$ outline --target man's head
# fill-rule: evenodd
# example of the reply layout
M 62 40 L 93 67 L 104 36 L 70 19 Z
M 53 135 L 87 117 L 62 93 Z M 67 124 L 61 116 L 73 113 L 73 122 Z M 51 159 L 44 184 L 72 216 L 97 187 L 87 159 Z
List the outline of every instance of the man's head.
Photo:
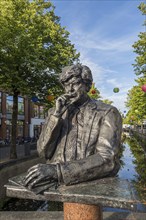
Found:
M 75 64 L 77 65 L 68 66 L 62 69 L 62 73 L 60 75 L 60 81 L 66 90 L 66 85 L 73 84 L 82 84 L 82 86 L 84 86 L 86 93 L 90 90 L 93 80 L 91 71 L 87 66 L 79 64 Z

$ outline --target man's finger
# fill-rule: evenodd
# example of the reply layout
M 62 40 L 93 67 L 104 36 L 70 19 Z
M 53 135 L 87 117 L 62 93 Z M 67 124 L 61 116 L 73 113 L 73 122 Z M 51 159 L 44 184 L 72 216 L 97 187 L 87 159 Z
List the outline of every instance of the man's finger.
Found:
M 40 164 L 38 164 L 28 169 L 28 173 L 34 170 L 34 169 L 38 169 L 40 166 Z
M 29 176 L 24 182 L 24 185 L 27 186 L 33 179 L 37 178 L 39 174 L 37 172 L 35 173 L 34 174 Z
M 24 181 L 29 178 L 29 177 L 35 173 L 39 172 L 38 171 L 38 169 L 36 169 L 30 172 L 28 172 L 28 174 L 24 177 Z
M 32 189 L 35 185 L 36 184 L 42 180 L 43 178 L 44 177 L 40 176 L 39 177 L 32 181 L 28 186 L 29 189 Z

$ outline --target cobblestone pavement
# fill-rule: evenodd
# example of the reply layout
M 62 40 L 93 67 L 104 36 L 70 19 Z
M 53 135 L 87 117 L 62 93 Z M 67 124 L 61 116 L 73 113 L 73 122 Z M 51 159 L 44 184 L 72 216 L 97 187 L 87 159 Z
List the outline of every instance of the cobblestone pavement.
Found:
M 63 212 L 59 211 L 53 211 L 55 212 L 49 211 L 51 212 L 46 211 L 42 211 L 36 212 L 38 211 L 28 212 L 22 212 L 16 211 L 18 212 L 0 212 L 0 220 L 27 220 L 25 219 L 30 220 L 63 220 Z M 112 212 L 103 212 L 103 220 L 146 220 L 146 213 L 136 213 L 122 212 L 118 213 Z

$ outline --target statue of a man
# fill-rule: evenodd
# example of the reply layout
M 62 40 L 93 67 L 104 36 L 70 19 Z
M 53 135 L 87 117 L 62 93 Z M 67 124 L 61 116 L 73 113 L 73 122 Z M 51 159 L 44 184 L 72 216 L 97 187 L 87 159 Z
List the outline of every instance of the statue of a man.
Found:
M 39 164 L 29 169 L 25 181 L 25 186 L 31 189 L 41 182 L 45 180 L 61 183 L 67 185 L 94 180 L 103 177 L 116 175 L 119 169 L 119 160 L 118 153 L 120 149 L 120 145 L 122 125 L 121 117 L 117 109 L 114 107 L 96 100 L 92 100 L 87 94 L 91 87 L 93 81 L 91 71 L 88 67 L 80 64 L 76 64 L 68 67 L 65 67 L 60 75 L 60 80 L 65 90 L 65 94 L 59 97 L 56 101 L 56 107 L 49 109 L 47 117 L 37 144 L 39 155 L 46 158 L 47 162 L 46 164 Z

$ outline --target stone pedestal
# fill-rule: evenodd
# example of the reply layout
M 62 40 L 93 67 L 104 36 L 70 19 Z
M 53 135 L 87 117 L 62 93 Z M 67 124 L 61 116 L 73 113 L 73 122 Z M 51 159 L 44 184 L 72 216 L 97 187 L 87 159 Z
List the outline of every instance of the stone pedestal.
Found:
M 21 182 L 26 174 L 11 178 L 6 186 L 7 196 L 10 197 L 15 197 L 19 198 L 40 200 L 55 201 L 59 201 L 64 203 L 65 215 L 65 220 L 101 220 L 102 218 L 100 207 L 107 207 L 125 209 L 133 211 L 139 211 L 139 203 L 145 204 L 145 201 L 140 201 L 137 195 L 133 189 L 133 185 L 126 180 L 115 177 L 111 177 L 97 180 L 85 183 L 75 184 L 77 185 L 67 186 L 61 185 L 56 189 L 55 185 L 48 189 L 43 186 L 44 192 L 37 194 L 36 191 L 31 191 L 22 186 Z M 92 218 L 87 218 L 88 214 L 92 215 Z M 79 218 L 75 217 L 73 216 L 79 216 Z
M 102 211 L 101 207 L 96 205 L 92 205 L 76 203 L 64 203 L 64 220 L 100 220 L 104 219 L 102 217 Z

